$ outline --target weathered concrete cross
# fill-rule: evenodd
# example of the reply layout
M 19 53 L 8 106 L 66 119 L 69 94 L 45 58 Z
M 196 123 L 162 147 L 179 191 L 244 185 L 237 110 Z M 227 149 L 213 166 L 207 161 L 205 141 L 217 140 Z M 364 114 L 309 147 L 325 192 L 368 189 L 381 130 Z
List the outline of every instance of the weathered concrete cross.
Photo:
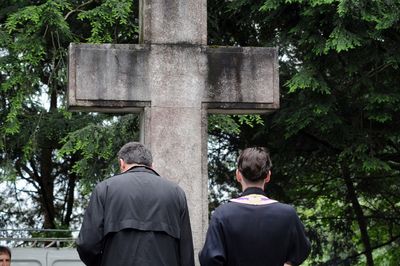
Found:
M 124 45 L 104 44 L 100 45 L 86 44 L 71 44 L 69 59 L 69 89 L 68 102 L 70 110 L 85 110 L 105 112 L 143 112 L 142 141 L 151 147 L 154 157 L 155 167 L 162 175 L 174 180 L 186 191 L 190 213 L 196 253 L 202 245 L 208 222 L 207 176 L 207 113 L 262 113 L 279 107 L 277 50 L 273 48 L 227 47 L 213 48 L 207 46 L 207 23 L 206 0 L 140 0 L 140 44 Z

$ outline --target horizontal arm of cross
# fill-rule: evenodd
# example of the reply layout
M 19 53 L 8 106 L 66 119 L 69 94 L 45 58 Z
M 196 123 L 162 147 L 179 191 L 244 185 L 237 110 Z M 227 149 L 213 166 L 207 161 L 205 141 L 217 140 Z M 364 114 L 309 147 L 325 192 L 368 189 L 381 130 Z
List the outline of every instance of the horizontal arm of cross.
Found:
M 69 91 L 68 100 L 69 108 L 73 110 L 87 110 L 107 112 L 116 112 L 137 111 L 144 107 L 153 105 L 166 106 L 198 107 L 205 106 L 210 112 L 233 113 L 260 113 L 279 108 L 278 68 L 276 48 L 230 47 L 211 48 L 206 46 L 176 45 L 109 45 L 71 44 L 70 49 L 69 72 Z

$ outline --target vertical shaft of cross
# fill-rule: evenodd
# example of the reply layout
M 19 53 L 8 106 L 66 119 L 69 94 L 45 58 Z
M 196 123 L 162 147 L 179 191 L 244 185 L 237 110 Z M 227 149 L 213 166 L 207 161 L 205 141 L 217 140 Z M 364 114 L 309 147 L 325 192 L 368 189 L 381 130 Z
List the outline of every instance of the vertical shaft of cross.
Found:
M 140 43 L 159 44 L 178 44 L 207 45 L 207 0 L 140 0 L 139 24 L 140 30 Z
M 153 153 L 155 168 L 163 175 L 177 182 L 185 191 L 187 196 L 196 256 L 203 242 L 208 219 L 207 166 L 207 117 L 206 110 L 202 108 L 202 102 L 204 87 L 204 69 L 199 69 L 199 65 L 204 64 L 204 58 L 201 54 L 202 46 L 207 44 L 207 25 L 206 0 L 140 0 L 140 43 L 150 45 L 151 53 L 149 60 L 150 71 L 149 75 L 151 94 L 151 108 L 145 108 L 144 115 L 144 142 L 149 145 Z

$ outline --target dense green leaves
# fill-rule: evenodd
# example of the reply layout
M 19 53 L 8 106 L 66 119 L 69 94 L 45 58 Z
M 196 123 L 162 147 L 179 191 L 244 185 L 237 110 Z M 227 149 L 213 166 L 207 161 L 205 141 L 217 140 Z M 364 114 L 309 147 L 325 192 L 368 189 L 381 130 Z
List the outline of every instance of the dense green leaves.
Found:
M 116 159 L 116 155 L 120 147 L 128 141 L 139 140 L 138 116 L 134 115 L 127 115 L 120 117 L 110 117 L 100 115 L 98 118 L 99 123 L 92 123 L 70 133 L 61 142 L 63 145 L 58 154 L 60 160 L 79 154 L 80 158 L 72 167 L 73 168 L 69 170 L 79 176 L 83 178 L 80 183 L 83 194 L 90 194 L 95 184 L 105 178 L 119 172 L 118 163 Z
M 94 43 L 120 43 L 124 41 L 133 42 L 136 34 L 137 36 L 138 27 L 137 20 L 133 21 L 134 16 L 133 1 L 131 0 L 105 0 L 98 6 L 92 9 L 83 11 L 79 13 L 78 18 L 84 21 L 88 20 L 90 22 L 91 30 L 91 35 L 87 41 Z
M 134 41 L 137 28 L 137 22 L 133 1 L 69 1 L 65 0 L 33 1 L 1 1 L 0 6 L 0 117 L 0 178 L 2 182 L 1 190 L 4 192 L 0 198 L 0 217 L 7 217 L 1 227 L 34 227 L 55 228 L 78 227 L 81 218 L 79 206 L 85 203 L 80 197 L 75 200 L 78 191 L 88 192 L 94 184 L 117 170 L 114 161 L 116 150 L 123 142 L 137 138 L 137 118 L 132 116 L 124 117 L 115 117 L 108 115 L 69 113 L 65 108 L 65 100 L 67 80 L 67 63 L 68 46 L 70 42 L 85 41 L 104 42 Z M 24 199 L 31 199 L 29 205 Z M 18 202 L 14 207 L 12 202 Z
M 235 146 L 234 150 L 251 145 L 266 145 L 271 149 L 274 164 L 272 182 L 267 188 L 271 195 L 285 202 L 293 203 L 303 217 L 313 243 L 313 252 L 309 264 L 346 265 L 381 263 L 385 265 L 394 265 L 398 256 L 399 223 L 395 221 L 399 214 L 399 174 L 400 152 L 398 110 L 400 93 L 399 52 L 394 49 L 400 41 L 399 12 L 400 4 L 394 1 L 306 1 L 298 0 L 282 1 L 276 0 L 257 2 L 236 0 L 217 4 L 218 12 L 224 14 L 224 19 L 216 21 L 226 24 L 211 24 L 210 35 L 215 28 L 230 24 L 219 40 L 213 35 L 209 38 L 214 44 L 220 42 L 230 45 L 248 45 L 248 41 L 242 41 L 248 33 L 257 32 L 257 46 L 276 45 L 280 50 L 281 110 L 264 117 L 264 126 L 252 128 L 241 125 L 239 136 L 231 137 L 228 145 Z M 247 14 L 246 23 L 234 18 L 238 12 Z M 232 35 L 231 28 L 239 29 Z M 387 255 L 386 259 L 382 255 L 383 249 Z

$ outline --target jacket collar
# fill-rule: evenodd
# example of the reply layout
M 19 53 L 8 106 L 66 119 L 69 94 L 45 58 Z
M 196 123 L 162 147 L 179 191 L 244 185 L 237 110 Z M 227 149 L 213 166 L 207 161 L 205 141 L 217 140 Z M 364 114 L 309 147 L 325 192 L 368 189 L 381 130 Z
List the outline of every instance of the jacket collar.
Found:
M 257 194 L 261 195 L 266 196 L 265 191 L 264 193 L 263 189 L 256 187 L 250 187 L 248 188 L 247 188 L 243 191 L 242 196 L 246 196 L 252 194 Z
M 143 165 L 137 165 L 133 166 L 123 173 L 128 173 L 128 172 L 132 173 L 137 172 L 143 172 L 152 173 L 158 176 L 160 176 L 155 170 L 147 166 Z

